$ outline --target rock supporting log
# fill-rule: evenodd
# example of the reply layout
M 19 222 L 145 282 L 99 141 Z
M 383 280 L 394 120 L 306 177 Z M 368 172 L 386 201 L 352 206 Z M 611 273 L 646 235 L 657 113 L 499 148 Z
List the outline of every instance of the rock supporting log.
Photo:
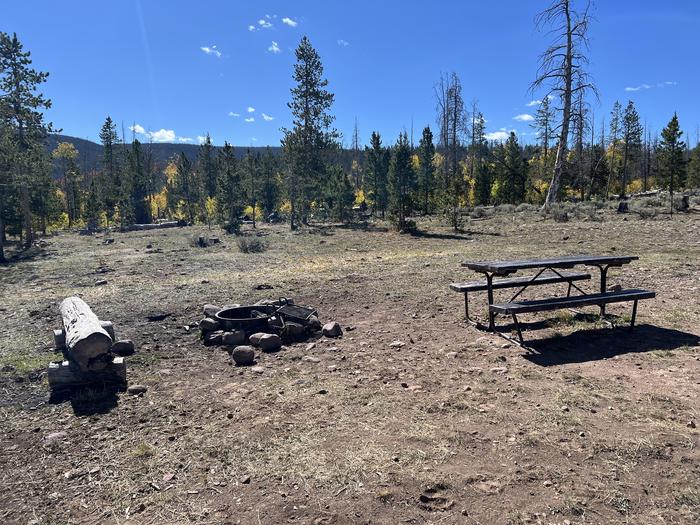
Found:
M 115 357 L 104 369 L 98 372 L 85 372 L 81 370 L 68 361 L 50 363 L 48 368 L 47 375 L 49 386 L 52 391 L 69 389 L 101 382 L 119 385 L 126 385 L 126 363 L 123 357 Z
M 106 330 L 102 327 L 98 318 L 84 301 L 77 297 L 70 297 L 62 301 L 59 308 L 62 318 L 65 334 L 65 350 L 68 358 L 76 363 L 82 371 L 95 371 L 105 369 L 109 363 L 109 351 L 112 344 L 112 339 Z

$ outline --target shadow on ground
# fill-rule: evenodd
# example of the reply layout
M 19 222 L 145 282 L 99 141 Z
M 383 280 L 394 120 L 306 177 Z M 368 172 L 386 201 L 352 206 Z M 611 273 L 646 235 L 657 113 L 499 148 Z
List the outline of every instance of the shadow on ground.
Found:
M 90 387 L 74 388 L 51 394 L 49 401 L 52 404 L 57 404 L 69 401 L 76 416 L 88 416 L 107 413 L 118 406 L 118 394 L 126 389 L 121 386 L 107 384 L 97 387 Z
M 535 352 L 523 356 L 528 360 L 540 366 L 551 366 L 600 360 L 611 358 L 615 356 L 631 353 L 640 353 L 652 351 L 670 351 L 685 347 L 691 347 L 700 345 L 700 337 L 694 334 L 651 325 L 638 325 L 632 332 L 626 327 L 610 329 L 595 329 L 578 331 L 566 336 L 544 339 L 526 341 L 527 346 Z

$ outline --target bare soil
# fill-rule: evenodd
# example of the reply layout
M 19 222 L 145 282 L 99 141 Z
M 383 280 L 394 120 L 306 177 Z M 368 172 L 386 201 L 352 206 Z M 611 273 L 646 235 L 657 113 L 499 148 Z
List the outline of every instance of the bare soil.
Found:
M 269 248 L 263 253 L 240 254 L 234 238 L 221 234 L 222 244 L 200 249 L 191 240 L 207 230 L 192 228 L 82 236 L 68 233 L 49 239 L 46 248 L 29 259 L 0 269 L 0 522 L 10 524 L 166 523 L 579 524 L 688 524 L 700 522 L 700 222 L 696 214 L 643 220 L 608 212 L 560 224 L 531 213 L 503 214 L 470 223 L 465 234 L 453 235 L 436 221 L 420 221 L 424 235 L 401 235 L 376 225 L 365 230 L 333 226 L 313 227 L 294 234 L 281 225 L 259 228 Z M 658 298 L 640 303 L 637 329 L 608 328 L 591 316 L 577 316 L 564 312 L 532 315 L 525 336 L 536 351 L 528 351 L 464 323 L 462 296 L 448 290 L 449 282 L 478 278 L 459 266 L 462 260 L 553 256 L 587 253 L 634 254 L 641 259 L 610 274 L 609 284 L 655 289 Z M 59 404 L 49 404 L 45 364 L 60 357 L 52 349 L 52 329 L 59 327 L 58 301 L 76 293 L 85 299 L 101 319 L 113 321 L 119 336 L 135 340 L 138 352 L 127 359 L 129 382 L 149 387 L 142 397 L 96 389 Z M 226 351 L 201 345 L 196 327 L 203 303 L 243 303 L 281 296 L 318 308 L 322 321 L 338 320 L 346 330 L 342 338 L 289 345 L 277 353 L 256 356 L 262 371 L 233 367 Z M 624 327 L 632 305 L 609 306 Z M 529 296 L 566 292 L 557 286 L 533 289 Z M 484 296 L 473 297 L 472 311 L 484 311 Z M 161 322 L 146 319 L 157 312 L 168 314 Z M 272 290 L 256 290 L 258 284 L 271 284 Z

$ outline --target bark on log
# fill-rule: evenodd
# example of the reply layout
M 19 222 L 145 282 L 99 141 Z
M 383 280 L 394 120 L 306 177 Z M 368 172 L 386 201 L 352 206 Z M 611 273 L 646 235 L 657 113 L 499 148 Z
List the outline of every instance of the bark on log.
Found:
M 98 318 L 84 301 L 77 297 L 70 297 L 62 301 L 59 308 L 63 322 L 65 334 L 65 347 L 69 358 L 77 364 L 83 371 L 100 370 L 105 368 L 109 362 L 108 358 L 112 340 L 107 331 L 102 327 Z
M 58 350 L 63 350 L 65 347 L 65 331 L 62 329 L 58 329 L 53 331 L 54 335 L 55 348 Z M 109 335 L 113 342 L 116 341 L 115 331 L 112 321 L 100 321 L 101 326 Z
M 51 390 L 59 390 L 99 383 L 110 383 L 118 385 L 126 385 L 126 363 L 123 357 L 115 357 L 103 371 L 86 373 L 76 368 L 68 361 L 50 363 L 47 371 L 47 375 L 49 386 Z

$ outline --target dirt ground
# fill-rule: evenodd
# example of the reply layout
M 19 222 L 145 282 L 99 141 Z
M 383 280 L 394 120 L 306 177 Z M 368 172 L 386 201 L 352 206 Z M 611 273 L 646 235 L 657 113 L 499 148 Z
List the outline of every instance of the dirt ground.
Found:
M 646 219 L 604 211 L 600 220 L 545 221 L 536 213 L 504 214 L 469 223 L 465 234 L 453 235 L 436 221 L 421 221 L 422 236 L 401 235 L 376 225 L 367 230 L 327 226 L 291 233 L 285 226 L 262 226 L 259 230 L 269 248 L 263 253 L 241 253 L 232 237 L 221 234 L 222 244 L 203 249 L 192 244 L 201 227 L 94 235 L 63 234 L 49 239 L 45 248 L 28 259 L 0 269 L 0 522 L 9 524 L 166 523 L 230 524 L 330 523 L 415 524 L 688 524 L 700 522 L 700 225 L 698 214 Z M 557 312 L 528 316 L 534 324 L 525 333 L 533 352 L 465 324 L 462 297 L 448 289 L 449 282 L 479 277 L 460 267 L 460 261 L 582 254 L 639 254 L 640 260 L 611 273 L 608 284 L 655 289 L 658 298 L 640 303 L 636 330 L 610 329 L 590 317 Z M 101 319 L 113 321 L 119 336 L 135 340 L 138 352 L 127 359 L 129 382 L 149 387 L 142 397 L 106 391 L 84 392 L 61 404 L 49 404 L 45 364 L 60 357 L 52 350 L 52 329 L 59 327 L 58 301 L 76 293 L 85 299 Z M 276 354 L 257 354 L 259 369 L 232 367 L 227 352 L 200 344 L 196 327 L 204 303 L 245 303 L 281 295 L 318 308 L 322 321 L 338 320 L 345 330 L 343 338 L 288 345 Z M 609 307 L 624 326 L 632 307 L 622 304 Z M 560 287 L 538 287 L 530 296 L 566 292 Z M 485 297 L 473 297 L 472 310 L 483 314 Z M 146 319 L 154 313 L 169 314 L 160 322 Z

